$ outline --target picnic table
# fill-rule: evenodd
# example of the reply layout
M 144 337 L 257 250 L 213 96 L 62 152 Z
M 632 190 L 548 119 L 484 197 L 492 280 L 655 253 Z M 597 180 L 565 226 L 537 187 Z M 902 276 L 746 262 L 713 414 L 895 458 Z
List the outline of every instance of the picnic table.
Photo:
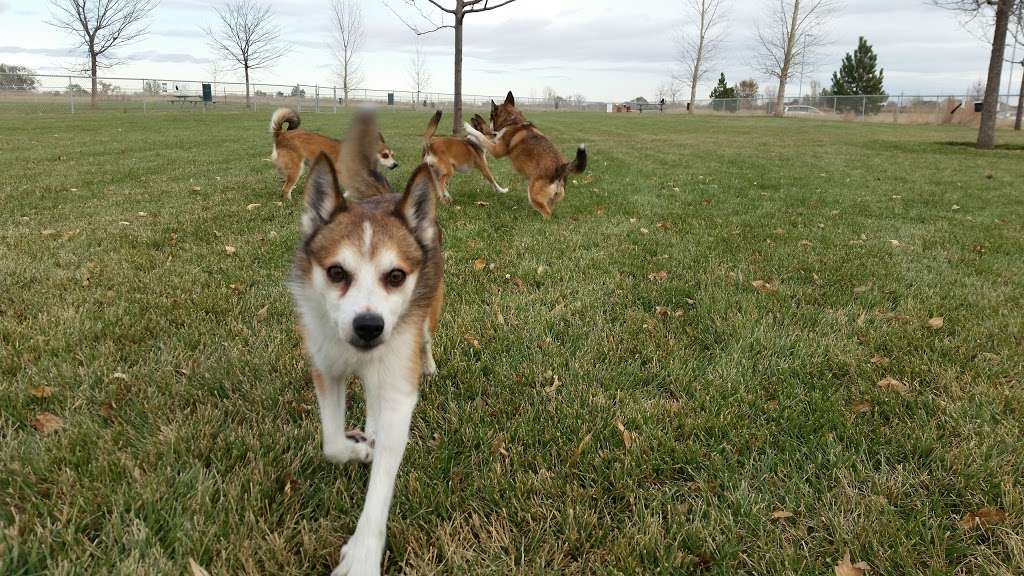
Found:
M 199 95 L 179 94 L 172 94 L 173 98 L 168 101 L 175 104 L 179 102 L 184 103 L 190 103 L 194 106 L 199 103 L 214 103 L 212 100 L 207 102 L 203 97 Z

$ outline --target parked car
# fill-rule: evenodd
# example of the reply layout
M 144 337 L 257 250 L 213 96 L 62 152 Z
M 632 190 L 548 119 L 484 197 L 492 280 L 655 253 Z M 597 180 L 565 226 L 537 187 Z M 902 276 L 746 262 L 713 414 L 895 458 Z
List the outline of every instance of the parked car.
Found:
M 803 115 L 812 115 L 821 114 L 821 111 L 814 107 L 806 105 L 789 105 L 791 106 L 786 106 L 784 110 L 786 114 Z

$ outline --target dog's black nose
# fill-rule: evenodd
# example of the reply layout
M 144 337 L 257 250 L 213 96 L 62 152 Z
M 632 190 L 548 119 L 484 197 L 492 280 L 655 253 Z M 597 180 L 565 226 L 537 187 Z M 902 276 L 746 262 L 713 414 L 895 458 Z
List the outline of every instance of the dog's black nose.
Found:
M 356 335 L 365 343 L 370 343 L 382 334 L 385 326 L 384 320 L 380 315 L 372 313 L 364 313 L 357 315 L 353 321 L 353 328 Z
M 395 169 L 399 167 L 399 163 L 396 161 L 391 167 L 390 169 Z

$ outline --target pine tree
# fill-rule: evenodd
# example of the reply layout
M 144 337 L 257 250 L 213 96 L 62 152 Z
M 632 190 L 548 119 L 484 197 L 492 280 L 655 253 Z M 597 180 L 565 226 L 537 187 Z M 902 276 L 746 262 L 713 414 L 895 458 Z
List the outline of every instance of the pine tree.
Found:
M 876 114 L 887 99 L 883 86 L 884 78 L 884 69 L 877 69 L 877 56 L 864 37 L 860 37 L 858 45 L 853 54 L 847 53 L 838 72 L 833 72 L 831 94 L 835 96 L 849 96 L 845 98 L 838 98 L 836 105 L 837 110 L 848 110 Z M 873 96 L 866 99 L 849 97 L 862 95 Z
M 724 111 L 735 112 L 737 108 L 736 93 L 736 88 L 728 86 L 724 73 L 721 73 L 720 77 L 716 86 L 712 91 L 710 96 L 713 100 L 712 106 L 715 111 Z

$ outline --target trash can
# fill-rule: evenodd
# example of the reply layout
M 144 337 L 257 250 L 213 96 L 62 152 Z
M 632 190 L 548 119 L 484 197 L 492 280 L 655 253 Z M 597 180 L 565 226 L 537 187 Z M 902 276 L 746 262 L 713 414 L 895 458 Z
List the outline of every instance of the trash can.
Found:
M 395 102 L 395 100 L 394 93 L 388 93 L 388 99 L 387 97 L 388 105 L 390 106 L 394 106 Z

